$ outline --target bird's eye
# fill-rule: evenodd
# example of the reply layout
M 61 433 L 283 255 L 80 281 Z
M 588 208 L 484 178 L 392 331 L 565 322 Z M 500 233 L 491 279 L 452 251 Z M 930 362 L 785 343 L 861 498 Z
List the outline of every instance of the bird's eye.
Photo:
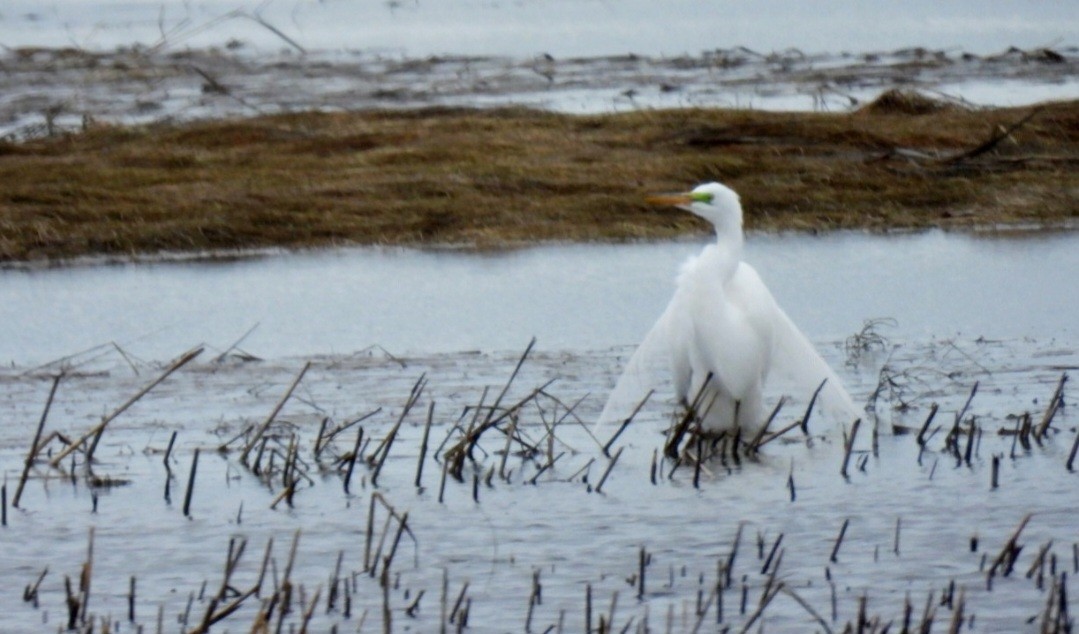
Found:
M 689 195 L 693 201 L 708 204 L 712 203 L 714 198 L 713 194 L 704 192 L 694 192 Z

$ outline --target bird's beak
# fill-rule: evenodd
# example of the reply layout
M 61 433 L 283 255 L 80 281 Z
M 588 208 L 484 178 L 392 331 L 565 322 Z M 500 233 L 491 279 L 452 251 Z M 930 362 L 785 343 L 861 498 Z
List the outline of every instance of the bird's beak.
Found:
M 690 193 L 682 193 L 680 194 L 668 194 L 647 196 L 645 200 L 647 203 L 658 206 L 663 206 L 686 207 L 692 204 L 694 200 Z

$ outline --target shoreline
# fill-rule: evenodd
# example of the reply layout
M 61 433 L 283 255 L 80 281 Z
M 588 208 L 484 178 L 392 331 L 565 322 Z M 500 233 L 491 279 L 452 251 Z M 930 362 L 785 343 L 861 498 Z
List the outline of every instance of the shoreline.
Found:
M 706 227 L 688 214 L 646 205 L 645 194 L 682 190 L 704 180 L 723 180 L 742 195 L 748 230 L 825 231 L 1068 225 L 1079 213 L 1079 101 L 1042 104 L 1032 108 L 967 110 L 908 93 L 889 93 L 855 113 L 781 113 L 712 109 L 686 109 L 599 115 L 567 115 L 527 109 L 426 109 L 294 114 L 153 126 L 91 125 L 82 133 L 0 144 L 0 263 L 65 260 L 86 255 L 118 256 L 353 245 L 468 245 L 477 250 L 556 241 L 588 242 L 658 240 L 705 232 Z
M 356 250 L 396 250 L 439 253 L 487 254 L 576 245 L 612 246 L 619 245 L 674 243 L 696 244 L 710 241 L 711 234 L 692 232 L 665 238 L 639 238 L 623 240 L 576 241 L 571 239 L 523 241 L 512 243 L 481 245 L 463 243 L 335 244 L 304 246 L 276 246 L 257 248 L 225 248 L 211 251 L 169 252 L 122 254 L 86 254 L 64 259 L 8 261 L 0 262 L 0 272 L 30 272 L 57 269 L 72 269 L 88 267 L 147 266 L 178 264 L 220 264 L 323 253 L 343 253 Z M 840 234 L 885 235 L 914 235 L 937 231 L 988 239 L 1023 239 L 1041 236 L 1079 232 L 1079 219 L 1064 219 L 1044 224 L 1005 224 L 943 227 L 935 226 L 915 227 L 847 228 L 818 231 L 795 229 L 749 229 L 745 232 L 747 239 L 788 235 L 800 235 L 809 238 Z

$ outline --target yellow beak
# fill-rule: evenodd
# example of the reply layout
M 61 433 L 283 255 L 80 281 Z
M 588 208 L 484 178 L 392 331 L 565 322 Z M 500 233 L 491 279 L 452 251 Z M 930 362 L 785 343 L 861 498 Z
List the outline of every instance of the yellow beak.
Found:
M 684 193 L 682 194 L 670 194 L 647 196 L 644 200 L 650 204 L 660 206 L 673 206 L 677 207 L 689 205 L 695 201 L 690 193 Z

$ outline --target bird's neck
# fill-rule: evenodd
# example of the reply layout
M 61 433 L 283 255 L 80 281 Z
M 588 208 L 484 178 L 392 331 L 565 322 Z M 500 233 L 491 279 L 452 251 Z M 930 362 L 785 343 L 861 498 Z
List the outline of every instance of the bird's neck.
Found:
M 725 230 L 717 227 L 716 238 L 718 250 L 723 260 L 721 265 L 724 271 L 729 275 L 733 274 L 742 259 L 744 240 L 744 235 L 740 228 L 733 230 L 727 229 Z

